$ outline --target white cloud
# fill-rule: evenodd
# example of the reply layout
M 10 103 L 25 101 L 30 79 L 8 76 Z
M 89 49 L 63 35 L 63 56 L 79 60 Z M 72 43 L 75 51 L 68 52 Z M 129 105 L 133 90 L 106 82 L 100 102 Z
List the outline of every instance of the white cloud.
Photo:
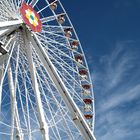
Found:
M 131 106 L 136 103 L 140 106 L 140 102 L 137 103 L 137 100 L 140 99 L 140 70 L 139 72 L 140 66 L 136 64 L 140 58 L 139 55 L 138 50 L 137 52 L 130 48 L 130 44 L 135 43 L 131 41 L 131 42 L 127 41 L 129 42 L 124 42 L 118 43 L 110 55 L 106 55 L 101 57 L 100 59 L 100 63 L 97 67 L 93 74 L 92 74 L 95 87 L 94 92 L 95 90 L 96 104 L 96 125 L 95 129 L 97 138 L 101 140 L 122 140 L 131 138 L 131 140 L 134 135 L 134 140 L 136 140 L 140 139 L 139 133 L 140 129 L 136 127 L 138 123 L 140 125 L 139 117 L 140 115 L 140 109 L 135 110 L 136 106 L 137 105 Z
M 137 85 L 131 89 L 129 87 L 124 93 L 123 91 L 119 93 L 115 92 L 114 93 L 116 94 L 114 94 L 105 101 L 102 105 L 100 109 L 100 111 L 107 111 L 108 109 L 112 109 L 114 107 L 121 105 L 123 103 L 127 102 L 131 102 L 133 100 L 138 98 L 139 96 L 140 98 L 140 84 L 138 85 Z

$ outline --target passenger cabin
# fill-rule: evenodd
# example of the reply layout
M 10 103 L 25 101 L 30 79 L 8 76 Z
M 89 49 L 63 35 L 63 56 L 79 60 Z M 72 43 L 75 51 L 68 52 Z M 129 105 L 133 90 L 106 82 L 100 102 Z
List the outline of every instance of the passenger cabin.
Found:
M 77 55 L 76 54 L 75 59 L 78 63 L 83 64 L 83 56 L 81 55 Z
M 90 104 L 85 104 L 84 109 L 85 112 L 88 112 L 92 110 L 92 105 Z
M 69 38 L 72 36 L 72 28 L 67 28 L 65 29 L 64 30 L 65 35 L 68 39 Z
M 80 74 L 82 78 L 86 79 L 88 74 L 87 70 L 83 69 L 81 69 L 80 71 L 79 69 L 79 74 Z
M 63 13 L 61 16 L 60 14 L 57 18 L 58 22 L 61 24 L 63 24 L 65 21 L 65 15 Z
M 85 88 L 82 92 L 83 95 L 85 96 L 89 96 L 91 93 L 91 91 L 86 89 Z
M 49 0 L 50 6 L 50 7 L 53 11 L 57 9 L 57 1 L 53 0 Z
M 76 50 L 74 51 L 78 50 L 78 48 L 79 42 L 77 41 L 73 41 L 70 43 L 71 45 L 72 50 Z
M 88 90 L 88 88 L 89 90 L 91 86 L 88 84 L 83 84 L 82 86 L 83 88 Z
M 86 114 L 84 115 L 86 119 L 92 119 L 93 117 L 94 116 L 90 114 Z
M 83 99 L 84 103 L 87 104 L 92 104 L 92 99 L 88 98 L 89 99 Z

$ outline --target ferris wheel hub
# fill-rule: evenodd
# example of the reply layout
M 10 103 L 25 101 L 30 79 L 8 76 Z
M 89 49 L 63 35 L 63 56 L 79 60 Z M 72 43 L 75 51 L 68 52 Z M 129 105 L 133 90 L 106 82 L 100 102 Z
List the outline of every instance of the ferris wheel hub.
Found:
M 31 6 L 24 2 L 20 8 L 20 12 L 23 20 L 24 22 L 32 31 L 37 32 L 41 32 L 42 30 L 42 25 L 39 15 L 33 8 L 32 6 L 31 8 Z

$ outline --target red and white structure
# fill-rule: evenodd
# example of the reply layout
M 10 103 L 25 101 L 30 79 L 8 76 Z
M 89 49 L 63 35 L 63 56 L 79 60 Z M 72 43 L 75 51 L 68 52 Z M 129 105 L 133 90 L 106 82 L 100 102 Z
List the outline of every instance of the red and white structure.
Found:
M 1 0 L 0 9 L 0 136 L 2 139 L 19 140 L 77 140 L 75 139 L 84 140 L 96 140 L 94 136 L 95 110 L 94 105 L 94 97 L 91 79 L 84 53 L 74 28 L 67 14 L 59 0 Z

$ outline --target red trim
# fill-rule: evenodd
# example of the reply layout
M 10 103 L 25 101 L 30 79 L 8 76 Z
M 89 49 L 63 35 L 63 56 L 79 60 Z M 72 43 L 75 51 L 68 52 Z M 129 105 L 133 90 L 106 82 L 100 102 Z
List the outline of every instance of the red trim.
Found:
M 84 115 L 86 119 L 92 119 L 93 117 L 93 115 L 87 114 L 88 115 Z
M 20 11 L 23 19 L 26 24 L 30 27 L 32 31 L 37 32 L 41 32 L 42 30 L 42 24 L 39 16 L 37 12 L 29 5 L 24 2 L 20 8 Z M 30 23 L 26 16 L 26 12 L 24 11 L 28 10 L 28 9 L 32 11 L 34 13 L 38 20 L 38 25 L 36 27 L 32 24 Z

